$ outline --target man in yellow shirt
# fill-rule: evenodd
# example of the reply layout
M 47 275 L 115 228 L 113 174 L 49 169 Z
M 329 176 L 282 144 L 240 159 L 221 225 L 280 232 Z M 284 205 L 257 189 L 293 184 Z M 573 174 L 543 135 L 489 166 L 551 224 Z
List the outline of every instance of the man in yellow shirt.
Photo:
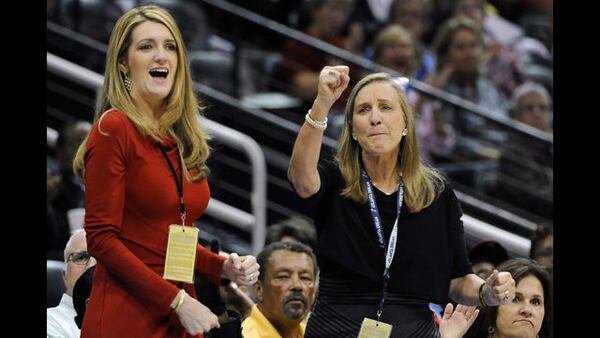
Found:
M 242 322 L 242 333 L 245 338 L 304 338 L 305 326 L 303 321 L 311 309 L 315 298 L 316 278 L 318 271 L 318 267 L 315 256 L 310 248 L 304 244 L 293 242 L 274 242 L 265 247 L 256 258 L 261 268 L 258 282 L 252 287 L 258 302 L 253 308 L 250 316 Z

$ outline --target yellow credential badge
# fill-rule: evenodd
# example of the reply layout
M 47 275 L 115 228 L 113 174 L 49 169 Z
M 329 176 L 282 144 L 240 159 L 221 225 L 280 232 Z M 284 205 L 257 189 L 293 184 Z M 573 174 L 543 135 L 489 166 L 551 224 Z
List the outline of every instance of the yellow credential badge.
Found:
M 389 338 L 391 334 L 392 330 L 392 325 L 388 324 L 368 318 L 364 318 L 357 338 Z
M 196 252 L 199 230 L 193 226 L 185 226 L 173 224 L 169 226 L 169 232 L 164 273 L 163 278 L 170 280 L 189 283 L 193 283 Z

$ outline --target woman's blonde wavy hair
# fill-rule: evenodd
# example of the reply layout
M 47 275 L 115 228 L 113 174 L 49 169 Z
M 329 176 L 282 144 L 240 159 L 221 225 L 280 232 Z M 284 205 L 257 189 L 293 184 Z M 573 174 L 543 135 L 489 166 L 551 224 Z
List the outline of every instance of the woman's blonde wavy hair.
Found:
M 122 112 L 127 116 L 142 135 L 151 137 L 157 141 L 161 141 L 161 135 L 173 138 L 176 142 L 185 170 L 184 171 L 186 179 L 196 181 L 207 177 L 210 171 L 205 162 L 210 154 L 210 148 L 207 142 L 211 137 L 204 131 L 198 120 L 204 108 L 200 105 L 193 89 L 190 67 L 183 39 L 180 31 L 173 17 L 164 9 L 155 5 L 148 5 L 134 8 L 125 13 L 116 23 L 109 41 L 104 82 L 100 98 L 97 103 L 94 121 L 100 119 L 98 126 L 101 133 L 100 123 L 103 117 L 108 111 L 116 109 Z M 132 32 L 140 23 L 150 21 L 162 24 L 168 28 L 176 41 L 178 65 L 172 89 L 169 95 L 165 98 L 164 111 L 159 120 L 157 126 L 138 110 L 125 86 L 125 75 L 119 68 L 126 58 L 128 49 L 132 43 Z M 80 146 L 73 162 L 73 169 L 76 175 L 83 179 L 84 173 L 84 158 L 86 150 L 87 136 Z M 194 175 L 189 174 L 191 170 L 195 170 Z
M 398 99 L 406 121 L 407 135 L 403 137 L 400 146 L 397 166 L 398 174 L 402 173 L 405 195 L 404 200 L 410 212 L 417 212 L 430 205 L 444 188 L 445 182 L 444 176 L 433 168 L 421 162 L 416 132 L 414 115 L 403 90 L 387 73 L 375 73 L 367 76 L 358 82 L 352 90 L 345 109 L 345 121 L 341 136 L 339 149 L 335 157 L 346 185 L 341 195 L 360 203 L 366 203 L 368 197 L 361 179 L 361 145 L 351 137 L 352 133 L 352 121 L 355 108 L 355 100 L 357 95 L 364 87 L 375 82 L 382 82 L 390 84 L 396 91 L 398 95 Z

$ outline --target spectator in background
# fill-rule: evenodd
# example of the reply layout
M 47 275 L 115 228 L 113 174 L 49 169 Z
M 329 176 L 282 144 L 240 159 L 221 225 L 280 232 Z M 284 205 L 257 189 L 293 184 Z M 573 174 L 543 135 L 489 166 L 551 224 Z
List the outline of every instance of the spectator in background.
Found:
M 265 246 L 275 242 L 298 242 L 308 246 L 313 250 L 316 245 L 316 231 L 313 223 L 303 218 L 297 216 L 293 216 L 269 226 L 266 235 Z M 250 315 L 254 302 L 250 297 L 245 286 L 239 286 L 233 283 L 221 287 L 221 296 L 225 301 L 228 306 L 241 314 L 243 319 L 247 318 Z
M 46 255 L 49 260 L 63 260 L 63 250 L 69 238 L 69 226 L 66 214 L 56 209 L 54 205 L 58 195 L 61 182 L 60 170 L 56 161 L 52 158 L 48 156 L 47 161 L 47 226 Z
M 424 35 L 431 29 L 429 19 L 431 8 L 431 3 L 427 0 L 394 0 L 390 9 L 390 23 L 399 24 L 409 31 L 413 36 L 415 40 L 423 43 Z
M 431 30 L 431 4 L 430 0 L 394 0 L 390 9 L 390 24 L 399 24 L 411 33 L 419 59 L 417 68 L 414 73 L 414 78 L 421 80 L 425 79 L 427 75 L 435 70 L 435 56 L 427 46 L 425 39 L 425 35 Z
M 482 32 L 472 20 L 464 17 L 457 17 L 446 21 L 436 34 L 434 45 L 437 61 L 437 71 L 429 81 L 432 85 L 490 110 L 495 113 L 505 117 L 507 113 L 508 103 L 505 96 L 487 79 L 482 75 L 483 57 L 483 41 Z M 485 120 L 481 117 L 468 113 L 455 112 L 450 106 L 443 106 L 443 115 L 458 131 L 475 135 L 481 135 L 489 131 L 485 128 Z
M 493 35 L 498 38 L 519 54 L 520 58 L 525 62 L 527 68 L 533 65 L 540 66 L 545 64 L 550 66 L 551 73 L 553 42 L 553 0 L 526 0 L 522 1 L 506 0 L 490 0 L 486 6 L 488 8 L 492 7 L 499 15 L 497 15 L 491 11 L 486 10 L 485 25 L 491 29 L 498 28 L 502 29 Z M 507 28 L 511 23 L 507 24 L 503 17 L 511 21 L 513 27 Z M 528 80 L 533 80 L 536 76 L 530 72 Z M 536 81 L 543 79 L 538 77 Z
M 78 122 L 66 124 L 62 129 L 58 137 L 55 150 L 56 156 L 56 160 L 48 157 L 47 164 L 47 224 L 48 228 L 47 247 L 47 259 L 61 260 L 62 252 L 69 237 L 70 233 L 70 227 L 68 221 L 67 212 L 72 209 L 82 208 L 84 203 L 84 189 L 81 180 L 74 176 L 72 168 L 74 158 L 78 147 L 85 138 L 91 127 L 91 123 L 84 121 L 78 121 Z
M 112 30 L 117 20 L 123 12 L 115 0 L 59 0 L 63 4 L 60 3 L 62 24 L 66 27 L 93 40 L 97 44 L 104 45 L 108 44 Z M 72 55 L 76 59 L 71 61 L 96 72 L 101 73 L 104 69 L 104 53 L 99 53 L 91 49 L 83 49 Z M 79 45 L 71 45 L 71 48 L 80 48 Z
M 495 241 L 482 241 L 473 246 L 469 252 L 469 259 L 472 265 L 473 273 L 474 273 L 483 279 L 487 279 L 492 274 L 494 269 L 501 263 L 509 259 L 508 253 L 504 247 L 499 243 Z
M 393 24 L 386 27 L 376 35 L 373 45 L 373 61 L 396 71 L 406 77 L 414 77 L 420 62 L 420 55 L 416 44 L 411 34 L 399 24 Z
M 197 300 L 192 276 L 195 271 L 213 283 L 220 285 L 222 277 L 238 283 L 254 283 L 257 278 L 258 266 L 253 256 L 240 257 L 234 253 L 225 258 L 197 244 L 195 228 L 187 227 L 190 237 L 177 241 L 183 248 L 175 244 L 169 245 L 169 237 L 183 236 L 183 229 L 200 216 L 207 207 L 210 195 L 207 179 L 209 171 L 206 161 L 210 153 L 206 134 L 199 122 L 201 107 L 193 89 L 185 44 L 174 18 L 161 7 L 151 5 L 134 8 L 126 12 L 116 23 L 109 42 L 103 88 L 99 99 L 93 128 L 88 137 L 81 145 L 74 162 L 74 171 L 85 181 L 85 225 L 90 253 L 99 261 L 94 275 L 92 291 L 81 330 L 82 338 L 106 336 L 173 337 L 199 336 L 219 325 L 217 317 L 204 305 Z M 167 253 L 195 258 L 188 264 L 167 269 Z M 175 273 L 182 270 L 181 277 Z M 190 244 L 185 251 L 185 242 Z
M 470 18 L 477 26 L 483 35 L 484 51 L 483 73 L 507 98 L 517 86 L 525 81 L 526 77 L 524 66 L 516 52 L 509 48 L 508 43 L 503 44 L 500 39 L 507 38 L 501 35 L 509 35 L 510 30 L 506 28 L 495 29 L 493 22 L 504 20 L 496 16 L 496 21 L 485 20 L 492 15 L 487 13 L 484 8 L 485 0 L 457 0 L 453 2 L 453 17 L 462 16 Z M 507 25 L 515 26 L 507 22 L 501 23 L 503 27 Z M 512 30 L 519 30 L 515 28 Z
M 503 145 L 498 163 L 496 182 L 496 190 L 489 192 L 503 200 L 528 212 L 536 214 L 547 219 L 552 219 L 553 215 L 553 144 L 513 130 L 509 136 L 507 142 Z M 550 95 L 544 87 L 532 82 L 527 82 L 515 89 L 511 101 L 510 115 L 518 121 L 548 133 L 552 133 L 551 121 L 552 117 L 552 103 Z
M 520 13 L 521 17 L 517 22 L 524 30 L 526 35 L 540 41 L 549 52 L 553 52 L 553 0 L 528 0 L 527 3 L 531 10 L 526 10 Z
M 73 292 L 74 286 L 79 277 L 83 274 L 86 269 L 96 264 L 96 260 L 90 256 L 87 250 L 86 234 L 82 228 L 73 233 L 66 244 L 64 251 L 65 270 L 63 272 L 63 278 L 66 288 L 58 307 L 47 308 L 47 337 L 52 338 L 71 338 L 80 337 L 80 330 L 75 321 L 76 312 L 74 307 Z
M 308 246 L 314 251 L 316 248 L 317 236 L 315 227 L 313 222 L 297 216 L 293 216 L 283 220 L 270 226 L 267 230 L 265 245 L 275 242 L 281 241 L 284 242 L 299 242 Z M 318 294 L 318 273 L 315 282 L 315 295 Z M 310 315 L 309 314 L 303 321 L 305 325 Z
M 548 338 L 552 337 L 553 325 L 553 311 L 552 282 L 547 270 L 535 261 L 525 258 L 509 259 L 497 267 L 499 271 L 509 272 L 516 281 L 516 295 L 513 302 L 495 307 L 484 307 L 472 327 L 466 334 L 464 338 L 480 338 L 484 337 L 497 338 L 504 337 L 517 338 Z
M 552 103 L 552 98 L 544 86 L 534 82 L 526 82 L 516 88 L 511 97 L 510 104 L 510 116 L 519 121 L 545 132 L 552 133 L 552 122 L 553 118 Z
M 353 0 L 315 0 L 310 2 L 310 21 L 305 29 L 304 33 L 340 48 L 362 55 L 363 39 L 362 29 L 357 26 L 351 28 L 347 37 L 342 36 L 343 29 L 347 23 L 353 6 Z M 311 102 L 315 98 L 320 71 L 323 66 L 332 64 L 333 60 L 322 52 L 295 40 L 288 40 L 283 49 L 283 59 L 280 70 L 280 76 L 282 80 L 290 82 L 295 95 L 307 102 Z
M 59 190 L 55 205 L 58 210 L 65 213 L 71 209 L 84 207 L 84 187 L 81 180 L 73 174 L 73 162 L 78 148 L 90 131 L 92 126 L 88 121 L 79 121 L 74 123 L 66 125 L 59 134 L 56 145 L 56 156 L 60 167 L 61 179 L 61 183 L 59 186 Z
M 64 6 L 65 10 L 65 25 L 69 28 L 87 36 L 103 44 L 108 44 L 112 29 L 120 16 L 123 12 L 115 0 L 80 0 L 76 1 L 70 0 L 60 0 L 65 2 Z
M 493 173 L 500 153 L 499 148 L 506 139 L 505 132 L 489 122 L 483 116 L 451 104 L 425 98 L 421 110 L 421 122 L 433 121 L 428 125 L 419 127 L 429 132 L 420 136 L 427 146 L 434 163 L 438 165 L 445 162 L 453 164 L 458 170 L 448 173 L 454 180 L 483 191 L 493 180 Z M 481 32 L 473 21 L 464 17 L 455 17 L 445 22 L 436 34 L 434 45 L 437 61 L 437 70 L 427 81 L 432 85 L 471 102 L 500 117 L 507 116 L 507 101 L 503 94 L 482 74 L 483 56 L 483 40 Z
M 488 2 L 497 10 L 498 14 L 510 21 L 516 24 L 520 23 L 522 17 L 531 13 L 537 12 L 540 5 L 545 4 L 549 4 L 551 9 L 553 0 L 540 0 L 526 0 L 522 1 L 510 0 L 489 0 Z
M 259 303 L 253 308 L 251 315 L 242 324 L 242 333 L 245 338 L 283 337 L 288 338 L 304 338 L 305 326 L 302 322 L 309 312 L 314 301 L 316 277 L 319 270 L 316 259 L 310 247 L 298 242 L 275 242 L 268 245 L 258 254 L 257 259 L 261 268 L 259 281 L 252 287 Z
M 495 273 L 485 281 L 472 273 L 464 244 L 460 205 L 446 179 L 434 169 L 423 164 L 420 157 L 413 113 L 402 88 L 385 73 L 371 74 L 359 81 L 351 92 L 346 107 L 344 127 L 336 159 L 320 158 L 322 139 L 331 107 L 349 84 L 348 66 L 323 67 L 320 76 L 318 93 L 295 142 L 288 170 L 288 177 L 296 192 L 311 208 L 317 230 L 317 251 L 321 273 L 319 283 L 319 297 L 308 321 L 306 337 L 356 337 L 365 318 L 392 324 L 391 337 L 437 337 L 438 333 L 428 302 L 445 304 L 448 298 L 467 305 L 486 303 L 492 305 L 505 304 L 513 300 L 514 282 L 508 273 Z
M 534 233 L 531 237 L 530 258 L 536 261 L 545 267 L 550 274 L 551 278 L 553 278 L 553 225 L 549 223 L 544 223 L 539 225 Z
M 302 243 L 308 246 L 312 249 L 314 249 L 316 245 L 316 231 L 313 223 L 303 218 L 296 216 L 291 217 L 271 225 L 267 230 L 265 245 L 275 242 L 280 241 L 288 242 L 293 241 Z
M 236 0 L 229 1 L 230 2 L 243 7 L 254 12 L 278 22 L 296 28 L 299 14 L 298 12 L 302 6 L 302 4 L 308 2 L 304 0 L 268 1 L 258 1 Z M 255 31 L 251 33 L 258 34 Z
M 364 31 L 364 40 L 365 44 L 370 45 L 378 31 L 389 22 L 391 10 L 391 7 L 393 0 L 354 0 L 355 4 L 350 19 L 351 22 L 360 22 Z

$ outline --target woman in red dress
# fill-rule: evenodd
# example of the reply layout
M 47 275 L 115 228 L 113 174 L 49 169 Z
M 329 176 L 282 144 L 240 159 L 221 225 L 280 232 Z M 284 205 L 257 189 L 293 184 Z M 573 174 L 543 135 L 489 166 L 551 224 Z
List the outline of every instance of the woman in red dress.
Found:
M 86 211 L 85 222 L 89 252 L 98 262 L 81 333 L 81 337 L 198 337 L 219 325 L 217 317 L 197 299 L 193 284 L 164 279 L 170 224 L 191 225 L 206 209 L 210 196 L 207 178 L 209 171 L 206 162 L 210 152 L 206 134 L 199 123 L 200 107 L 193 90 L 189 64 L 180 31 L 171 15 L 158 6 L 141 6 L 126 12 L 116 23 L 109 43 L 104 84 L 93 128 L 88 137 L 81 145 L 74 161 L 74 169 L 84 180 L 86 189 L 85 204 Z M 226 259 L 196 244 L 195 264 L 188 267 L 219 286 L 222 278 L 245 284 L 256 282 L 259 267 L 254 257 L 232 254 Z

